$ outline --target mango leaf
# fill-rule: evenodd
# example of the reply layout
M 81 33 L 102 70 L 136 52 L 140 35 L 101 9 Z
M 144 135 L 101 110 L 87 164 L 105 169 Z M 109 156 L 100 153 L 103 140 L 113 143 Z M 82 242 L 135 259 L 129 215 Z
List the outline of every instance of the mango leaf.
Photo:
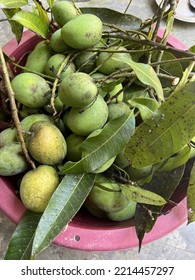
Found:
M 55 0 L 46 0 L 49 7 L 52 8 Z
M 9 21 L 10 26 L 12 31 L 15 36 L 18 43 L 21 41 L 23 31 L 23 27 L 20 23 L 12 21 Z M 3 13 L 6 15 L 7 19 L 8 19 L 12 18 L 15 14 L 21 10 L 20 8 L 17 8 L 13 9 L 2 9 Z
M 11 239 L 4 259 L 7 260 L 28 260 L 30 259 L 33 240 L 36 229 L 39 221 L 41 217 L 41 213 L 30 212 L 32 211 L 27 210 L 24 214 L 22 218 L 16 228 Z
M 188 217 L 188 224 L 195 221 L 195 162 L 194 164 L 191 173 L 191 174 L 187 191 L 187 201 Z
M 151 87 L 154 88 L 155 91 L 159 99 L 159 100 L 163 101 L 164 99 L 163 91 L 162 86 L 158 77 L 152 66 L 142 63 L 132 61 L 134 60 L 129 59 L 124 61 L 126 62 L 125 63 L 132 68 L 135 73 L 137 77 L 142 83 Z M 118 61 L 122 61 L 121 60 L 114 58 L 112 58 Z
M 76 214 L 78 212 L 93 186 L 95 178 L 95 174 L 82 174 L 74 175 L 70 174 L 65 176 L 52 196 L 48 205 L 41 218 L 36 231 L 33 243 L 32 250 L 32 254 L 33 258 L 50 244 L 54 239 L 68 224 Z
M 140 26 L 142 23 L 142 21 L 138 18 L 132 15 L 128 14 L 121 13 L 117 11 L 106 8 L 100 7 L 102 8 L 94 7 L 80 7 L 80 9 L 83 14 L 88 13 L 93 14 L 99 17 L 102 21 L 102 22 L 117 26 L 123 29 L 133 30 L 137 30 Z
M 141 203 L 152 205 L 161 206 L 165 204 L 166 204 L 166 200 L 162 197 L 159 195 L 155 193 L 136 186 L 124 184 L 120 184 L 122 191 L 127 197 L 128 199 L 136 201 L 136 202 Z
M 19 23 L 25 27 L 31 30 L 37 34 L 44 38 L 47 38 L 48 32 L 48 26 L 45 21 L 42 20 L 42 18 L 34 13 L 25 11 L 19 11 L 19 12 L 15 14 L 11 19 Z
M 174 93 L 154 112 L 152 117 L 139 125 L 134 134 L 125 148 L 125 155 L 135 168 L 141 168 L 161 161 L 168 158 L 181 149 L 195 136 L 195 99 L 194 95 L 195 81 L 186 84 L 182 89 Z
M 151 117 L 154 111 L 159 107 L 159 103 L 154 99 L 147 97 L 136 97 L 129 100 L 128 99 L 128 103 L 130 106 L 138 108 L 141 116 L 143 121 Z
M 86 152 L 85 156 L 78 162 L 68 162 L 64 165 L 60 171 L 60 174 L 73 173 L 88 173 L 94 171 L 116 155 L 125 147 L 134 131 L 135 125 L 135 120 L 134 115 L 132 110 L 130 113 L 122 116 L 118 118 L 114 119 L 107 123 L 103 129 L 102 129 L 101 133 L 94 137 L 88 139 L 83 142 L 80 148 Z
M 38 12 L 38 13 L 40 17 L 43 21 L 44 23 L 45 21 L 46 25 L 49 25 L 50 21 L 47 13 L 40 3 L 39 1 L 33 0 L 33 1 L 36 5 Z
M 28 0 L 0 0 L 0 9 L 7 8 L 5 9 L 10 9 L 19 8 L 27 4 L 28 4 Z
M 171 197 L 180 182 L 183 175 L 185 166 L 184 165 L 168 172 L 156 172 L 150 182 L 143 185 L 142 187 L 146 190 L 153 192 L 159 195 L 165 199 L 166 201 L 170 200 Z M 163 206 L 158 206 L 143 204 L 139 204 L 138 202 L 135 215 L 135 227 L 137 236 L 139 240 L 139 249 L 141 249 L 142 240 L 143 240 L 145 233 L 151 231 L 155 223 L 157 218 L 161 213 L 163 209 Z

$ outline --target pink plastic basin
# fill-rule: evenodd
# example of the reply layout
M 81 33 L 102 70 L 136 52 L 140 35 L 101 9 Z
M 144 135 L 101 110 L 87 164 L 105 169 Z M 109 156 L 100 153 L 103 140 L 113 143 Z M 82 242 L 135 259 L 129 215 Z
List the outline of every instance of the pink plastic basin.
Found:
M 61 246 L 89 251 L 110 251 L 126 249 L 138 246 L 138 241 L 135 230 L 133 219 L 123 222 L 114 222 L 97 218 L 82 209 L 69 224 L 67 228 L 64 230 L 55 238 L 54 243 Z M 177 206 L 173 207 L 169 213 L 165 215 L 161 215 L 150 233 L 145 234 L 143 244 L 151 242 L 160 238 L 174 230 L 184 223 L 187 219 L 186 201 L 185 192 L 182 191 L 177 194 Z M 8 216 L 13 222 L 17 224 L 26 210 L 18 195 L 12 178 L 6 177 L 0 177 L 0 210 Z M 15 57 L 16 61 L 20 59 L 23 55 L 25 53 L 33 49 L 33 48 L 41 39 L 33 33 L 29 31 L 25 31 L 21 43 L 18 45 L 15 39 L 13 39 L 5 45 L 3 49 L 5 53 L 11 57 Z M 187 47 L 174 37 L 170 35 L 169 38 L 169 44 L 174 47 L 187 51 Z M 163 30 L 159 30 L 159 38 L 161 38 L 163 34 Z M 181 186 L 180 191 L 184 188 Z

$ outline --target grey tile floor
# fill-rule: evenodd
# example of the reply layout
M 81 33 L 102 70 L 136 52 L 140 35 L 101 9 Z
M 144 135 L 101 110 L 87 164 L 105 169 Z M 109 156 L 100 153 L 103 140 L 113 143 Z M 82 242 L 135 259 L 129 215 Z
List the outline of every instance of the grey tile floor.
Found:
M 37 257 L 37 259 L 48 260 L 46 259 L 65 260 L 195 260 L 195 243 L 194 239 L 195 233 L 195 223 L 188 225 L 184 224 L 179 228 L 171 233 L 158 240 L 143 246 L 141 251 L 139 254 L 137 248 L 119 251 L 109 252 L 90 252 L 75 250 L 54 245 L 51 245 Z M 16 226 L 16 225 L 12 222 L 2 213 L 0 213 L 0 259 L 3 259 L 10 238 Z M 176 20 L 173 29 L 173 35 L 174 35 L 189 47 L 195 44 L 194 29 L 194 24 L 183 22 Z M 151 16 L 154 12 L 156 6 L 155 1 L 151 0 L 139 1 L 133 0 L 129 9 L 128 12 L 144 19 Z M 114 0 L 101 0 L 101 6 L 115 9 L 119 11 L 123 12 L 130 0 L 122 0 L 118 1 Z M 12 35 L 7 24 L 0 23 L 0 42 L 2 46 L 11 39 Z M 88 1 L 88 6 L 100 6 L 99 1 L 95 0 Z M 77 2 L 83 2 L 79 5 L 85 5 L 85 0 Z M 0 12 L 0 18 L 2 18 L 2 14 Z

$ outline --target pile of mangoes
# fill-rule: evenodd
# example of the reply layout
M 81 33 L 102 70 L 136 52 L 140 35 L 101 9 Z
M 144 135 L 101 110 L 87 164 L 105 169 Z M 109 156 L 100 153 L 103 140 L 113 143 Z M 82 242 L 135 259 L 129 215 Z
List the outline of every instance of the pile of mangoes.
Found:
M 36 169 L 31 169 L 29 164 L 23 154 L 15 126 L 4 129 L 0 134 L 0 176 L 10 176 L 21 174 L 20 183 L 20 196 L 25 206 L 32 211 L 43 212 L 60 181 L 58 171 L 61 165 L 68 161 L 78 161 L 86 154 L 79 149 L 81 144 L 85 139 L 98 135 L 106 123 L 111 120 L 129 112 L 131 108 L 123 100 L 124 95 L 123 88 L 123 79 L 109 79 L 107 83 L 101 83 L 104 77 L 127 67 L 125 61 L 131 57 L 124 47 L 117 44 L 117 40 L 109 42 L 102 38 L 103 25 L 100 19 L 92 14 L 81 14 L 77 8 L 69 1 L 56 1 L 52 9 L 56 29 L 51 35 L 50 39 L 38 43 L 28 56 L 25 66 L 26 69 L 13 78 L 11 82 L 18 108 L 18 113 L 21 121 L 21 125 L 26 146 L 29 153 L 36 165 Z M 118 221 L 132 218 L 135 212 L 136 202 L 129 200 L 116 185 L 111 186 L 104 173 L 117 159 L 117 164 L 123 168 L 129 165 L 125 160 L 121 152 L 95 171 L 98 175 L 93 188 L 85 202 L 86 208 L 93 214 L 100 217 L 106 217 Z M 55 115 L 51 102 L 53 82 L 57 81 L 54 99 Z M 150 167 L 138 174 L 136 179 L 140 179 L 150 173 Z M 104 46 L 107 45 L 107 52 L 98 52 L 94 50 Z M 119 63 L 115 58 L 121 59 Z M 128 171 L 131 177 L 131 170 Z

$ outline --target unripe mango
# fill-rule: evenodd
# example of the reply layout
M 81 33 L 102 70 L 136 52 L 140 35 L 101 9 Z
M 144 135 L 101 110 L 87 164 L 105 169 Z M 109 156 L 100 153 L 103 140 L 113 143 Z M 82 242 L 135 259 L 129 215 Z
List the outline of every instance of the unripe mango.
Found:
M 11 83 L 13 90 L 15 94 L 15 99 L 22 104 L 28 107 L 33 108 L 39 108 L 43 107 L 48 103 L 50 99 L 51 91 L 49 86 L 45 79 L 44 80 L 41 76 L 31 73 L 22 73 L 13 78 L 13 79 Z
M 76 49 L 84 49 L 92 47 L 98 43 L 101 39 L 102 35 L 102 23 L 100 19 L 96 16 L 92 14 L 83 14 L 74 18 L 67 23 L 62 27 L 61 32 L 62 37 L 66 44 Z
M 114 46 L 112 47 L 107 48 L 107 49 L 108 52 L 101 52 L 96 62 L 96 64 L 99 68 L 98 69 L 99 72 L 106 74 L 110 74 L 114 72 L 128 67 L 127 63 L 126 65 L 126 60 L 131 58 L 131 57 L 129 53 L 126 53 L 127 49 L 123 47 Z M 120 61 L 117 60 L 122 60 Z
M 108 119 L 109 121 L 113 119 L 117 118 L 129 112 L 130 110 L 129 106 L 125 103 L 124 102 L 120 102 L 116 103 L 112 102 L 108 104 L 108 113 L 109 111 Z
M 82 108 L 90 104 L 95 98 L 97 94 L 98 90 L 92 78 L 88 74 L 80 72 L 79 72 L 68 76 L 68 77 L 64 78 L 60 84 L 59 88 L 58 95 L 62 103 L 71 106 L 75 108 Z
M 66 56 L 62 54 L 55 54 L 49 59 L 46 65 L 46 69 L 45 71 L 47 75 L 54 77 L 56 77 L 59 69 L 64 60 L 65 60 Z M 67 64 L 66 64 L 63 69 L 59 77 L 61 80 L 66 77 L 75 72 L 76 69 L 74 64 L 72 62 Z
M 82 109 L 72 108 L 68 114 L 67 121 L 68 126 L 72 132 L 79 135 L 86 136 L 87 136 L 92 132 L 97 129 L 102 128 L 105 124 L 107 120 L 108 116 L 108 108 L 106 103 L 102 97 L 98 95 L 96 100 L 90 105 L 85 108 Z
M 16 128 L 10 128 L 12 127 L 8 128 L 7 128 L 3 130 L 0 134 L 0 147 L 4 146 L 11 143 L 17 142 L 17 132 Z
M 45 208 L 46 208 L 51 197 L 57 187 L 59 183 L 59 178 L 57 172 L 52 166 L 44 165 L 40 165 L 39 167 L 34 170 L 31 170 L 26 173 L 23 177 L 20 184 L 20 196 L 23 203 L 26 207 L 28 209 L 35 212 L 44 212 Z
M 43 164 L 51 165 L 55 165 L 61 163 L 65 157 L 66 156 L 67 148 L 66 142 L 61 132 L 55 125 L 48 122 L 41 121 L 33 124 L 30 129 L 30 134 L 27 141 L 28 145 L 28 149 L 33 158 L 39 162 Z
M 58 24 L 62 26 L 69 21 L 74 18 L 78 16 L 79 14 L 79 12 L 75 7 L 72 2 L 64 1 L 58 1 L 56 2 L 55 2 L 52 8 L 52 12 L 55 20 Z
M 128 205 L 128 200 L 124 194 L 121 191 L 118 185 L 116 184 L 110 184 L 107 179 L 105 175 L 99 174 L 94 185 L 87 198 L 88 201 L 96 207 L 106 212 L 113 212 L 118 211 L 122 209 Z
M 64 41 L 61 36 L 61 29 L 59 29 L 55 31 L 51 36 L 50 41 L 50 45 L 53 50 L 57 53 L 62 53 L 70 49 L 70 45 L 69 47 Z
M 46 64 L 48 60 L 51 56 L 52 54 L 50 46 L 45 42 L 40 45 L 41 46 L 37 45 L 37 46 L 28 56 L 25 66 L 27 68 L 33 71 L 36 71 L 40 73 L 45 73 L 45 70 Z
M 21 144 L 17 142 L 15 143 L 11 143 L 4 146 L 0 148 L 0 175 L 5 176 L 11 176 L 19 174 L 27 170 L 28 169 L 28 165 L 26 160 L 24 156 L 22 151 Z
M 83 136 L 82 136 L 72 133 L 66 138 L 67 148 L 67 152 L 66 159 L 71 161 L 75 162 L 80 160 L 82 155 L 82 151 L 80 150 L 80 146 L 82 142 L 87 138 Z
M 115 212 L 109 212 L 105 215 L 111 220 L 116 221 L 123 221 L 134 217 L 135 215 L 136 207 L 137 203 L 136 202 L 131 200 L 132 201 L 129 201 L 127 206 L 120 210 Z

